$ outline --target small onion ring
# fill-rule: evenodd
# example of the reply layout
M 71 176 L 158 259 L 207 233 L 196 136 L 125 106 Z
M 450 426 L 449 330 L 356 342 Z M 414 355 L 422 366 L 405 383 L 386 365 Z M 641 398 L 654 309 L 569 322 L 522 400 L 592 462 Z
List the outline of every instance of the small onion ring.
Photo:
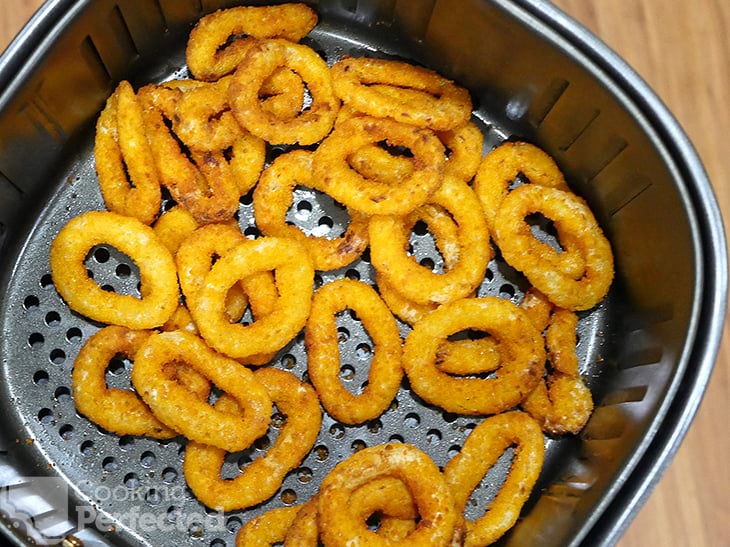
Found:
M 167 427 L 155 417 L 147 406 L 133 391 L 107 387 L 104 375 L 111 359 L 117 355 L 121 355 L 133 361 L 136 353 L 150 335 L 152 331 L 133 330 L 117 326 L 108 326 L 93 334 L 82 347 L 74 363 L 72 374 L 72 384 L 74 403 L 80 413 L 104 429 L 120 435 L 141 435 L 163 439 L 168 439 L 177 436 L 177 432 Z
M 282 40 L 264 40 L 253 46 L 236 70 L 229 87 L 229 101 L 233 112 L 240 124 L 253 134 L 272 144 L 296 144 L 307 145 L 316 143 L 325 137 L 332 129 L 340 104 L 332 89 L 332 83 L 327 64 L 315 51 L 306 46 Z M 264 81 L 281 67 L 289 68 L 297 73 L 307 85 L 312 98 L 309 108 L 293 118 L 284 119 L 279 118 L 263 107 L 259 98 Z
M 377 546 L 382 545 L 443 546 L 449 545 L 456 529 L 457 517 L 451 492 L 437 466 L 425 453 L 410 444 L 389 443 L 363 449 L 338 464 L 322 481 L 318 498 L 318 509 L 320 532 L 324 545 L 339 546 L 362 544 Z M 400 542 L 391 543 L 369 530 L 365 522 L 357 520 L 349 501 L 354 491 L 371 481 L 382 477 L 397 477 L 406 484 L 418 509 L 421 519 L 414 531 Z
M 578 319 L 575 313 L 562 309 L 556 309 L 552 314 L 545 336 L 552 371 L 522 403 L 523 409 L 539 422 L 543 430 L 552 435 L 560 435 L 568 433 L 577 434 L 582 430 L 593 410 L 592 394 L 579 374 L 577 357 L 575 352 L 576 340 L 576 330 Z
M 277 6 L 247 7 L 235 7 L 217 11 L 201 18 L 191 32 L 188 41 L 186 52 L 186 60 L 190 71 L 198 80 L 215 80 L 235 70 L 250 48 L 261 39 L 276 38 L 283 38 L 297 43 L 316 26 L 318 19 L 316 13 L 304 4 L 291 3 Z
M 134 329 L 148 329 L 158 327 L 167 321 L 178 306 L 179 292 L 174 261 L 171 254 L 155 235 L 153 229 L 134 218 L 103 211 L 89 211 L 70 220 L 60 231 L 51 244 L 50 253 L 50 266 L 55 288 L 71 309 L 95 321 L 125 326 Z M 95 245 L 109 244 L 128 256 L 139 268 L 142 298 L 104 291 L 89 276 L 84 262 L 89 252 Z
M 347 229 L 343 235 L 333 240 L 305 234 L 297 227 L 286 223 L 286 213 L 293 203 L 293 192 L 297 185 L 312 187 L 313 181 L 311 175 L 312 153 L 301 150 L 296 150 L 278 157 L 263 173 L 254 191 L 253 197 L 254 213 L 257 225 L 264 235 L 289 238 L 301 242 L 309 253 L 317 270 L 331 270 L 341 268 L 351 263 L 360 256 L 368 244 L 368 218 L 356 212 L 351 213 L 351 220 Z
M 232 479 L 222 479 L 220 473 L 226 454 L 225 450 L 190 441 L 186 449 L 183 469 L 187 484 L 199 500 L 208 507 L 222 511 L 228 511 L 248 508 L 263 502 L 273 496 L 280 487 L 286 474 L 300 464 L 315 443 L 320 430 L 322 415 L 317 394 L 311 386 L 298 380 L 292 373 L 270 368 L 254 371 L 254 378 L 265 387 L 278 411 L 287 417 L 274 443 L 263 456 L 248 464 L 240 475 Z M 239 413 L 240 409 L 233 399 L 224 394 L 215 405 L 216 410 L 233 414 Z
M 271 547 L 284 541 L 287 534 L 302 506 L 292 506 L 288 507 L 279 507 L 269 510 L 261 515 L 253 518 L 240 528 L 236 536 L 236 547 Z
M 426 401 L 450 412 L 471 415 L 495 414 L 513 407 L 535 388 L 544 372 L 545 354 L 543 339 L 524 312 L 510 301 L 494 297 L 463 299 L 441 306 L 416 324 L 406 339 L 403 355 L 403 364 L 413 391 Z M 435 359 L 441 344 L 448 336 L 468 329 L 481 330 L 492 335 L 498 341 L 501 364 L 494 378 L 457 378 L 440 371 L 435 364 Z
M 514 459 L 508 476 L 484 515 L 474 522 L 468 522 L 464 545 L 470 547 L 490 545 L 496 541 L 514 525 L 518 518 L 522 507 L 531 493 L 541 471 L 544 458 L 544 439 L 538 423 L 523 412 L 513 411 L 487 418 L 472 431 L 464 442 L 461 451 L 444 467 L 444 476 L 454 494 L 457 510 L 463 513 L 474 490 L 487 472 L 508 447 L 515 445 Z
M 333 65 L 332 74 L 335 90 L 344 103 L 352 105 L 356 109 L 372 116 L 391 118 L 400 122 L 440 131 L 447 131 L 464 125 L 470 118 L 472 105 L 468 90 L 445 78 L 434 71 L 404 62 L 384 59 L 346 57 Z M 383 84 L 394 87 L 403 98 L 391 93 L 384 93 L 382 89 L 373 89 L 373 84 Z
M 305 343 L 308 355 L 308 370 L 311 381 L 320 396 L 322 404 L 329 414 L 339 421 L 348 424 L 358 424 L 380 416 L 388 407 L 399 389 L 403 374 L 401 362 L 401 338 L 395 319 L 375 291 L 370 286 L 358 281 L 345 278 L 327 283 L 315 293 L 312 303 L 312 308 L 305 332 Z M 354 310 L 368 332 L 374 344 L 371 364 L 369 368 L 367 388 L 360 395 L 354 395 L 340 383 L 340 362 L 335 315 L 348 308 Z
M 373 217 L 370 222 L 371 257 L 373 266 L 391 286 L 398 287 L 399 292 L 412 301 L 422 304 L 442 304 L 462 298 L 474 292 L 483 280 L 491 252 L 489 245 L 489 237 L 481 208 L 475 194 L 464 182 L 452 177 L 446 177 L 442 185 L 430 199 L 430 203 L 439 205 L 452 214 L 458 226 L 458 261 L 449 271 L 439 274 L 415 262 L 406 252 L 408 241 L 403 225 L 403 218 L 390 215 Z
M 161 333 L 150 336 L 137 353 L 131 375 L 133 386 L 161 422 L 185 435 L 188 439 L 220 448 L 230 452 L 244 450 L 267 431 L 271 418 L 272 402 L 264 386 L 254 378 L 253 373 L 242 365 L 212 350 L 198 336 L 182 331 Z M 243 416 L 214 410 L 207 402 L 190 397 L 190 391 L 179 384 L 165 377 L 164 372 L 165 364 L 183 362 L 207 378 L 233 398 L 243 410 Z
M 135 217 L 145 224 L 151 224 L 159 213 L 161 202 L 160 184 L 153 155 L 146 137 L 143 117 L 142 108 L 132 87 L 127 81 L 122 81 L 108 100 L 97 121 L 94 149 L 94 154 L 99 184 L 106 207 L 111 211 L 127 216 Z
M 524 274 L 533 286 L 544 294 L 557 306 L 574 311 L 591 309 L 605 297 L 613 280 L 613 254 L 609 243 L 586 202 L 573 193 L 537 185 L 523 185 L 510 192 L 502 203 L 495 219 L 495 238 L 506 261 Z M 578 280 L 567 274 L 549 260 L 545 261 L 543 253 L 533 251 L 532 242 L 536 240 L 524 218 L 535 212 L 539 212 L 554 222 L 560 239 L 571 241 L 574 248 L 580 251 L 585 263 L 585 272 Z
M 196 298 L 190 307 L 193 318 L 202 335 L 209 344 L 222 353 L 238 359 L 243 359 L 256 355 L 267 354 L 277 351 L 296 336 L 305 324 L 310 311 L 312 290 L 314 281 L 314 269 L 309 255 L 301 245 L 291 240 L 263 237 L 244 242 L 230 250 L 217 261 L 206 276 Z M 225 297 L 234 284 L 253 275 L 275 270 L 275 277 L 279 295 L 274 308 L 270 313 L 247 326 L 229 323 L 225 314 Z
M 319 188 L 350 208 L 369 215 L 404 215 L 425 203 L 441 184 L 446 159 L 444 147 L 433 132 L 393 121 L 363 116 L 353 118 L 339 125 L 320 145 L 314 154 L 313 175 Z M 387 141 L 390 145 L 407 147 L 413 155 L 414 166 L 418 166 L 408 178 L 398 185 L 394 186 L 365 178 L 351 167 L 348 161 L 350 155 L 361 148 L 382 141 Z

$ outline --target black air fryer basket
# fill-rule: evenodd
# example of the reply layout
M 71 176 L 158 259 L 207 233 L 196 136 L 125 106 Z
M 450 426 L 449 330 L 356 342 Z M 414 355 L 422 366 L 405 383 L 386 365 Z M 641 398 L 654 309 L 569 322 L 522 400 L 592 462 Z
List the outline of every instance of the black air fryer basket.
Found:
M 499 542 L 504 545 L 610 545 L 616 542 L 672 458 L 700 403 L 719 345 L 727 297 L 727 261 L 721 217 L 701 163 L 676 122 L 650 90 L 614 53 L 548 2 L 537 0 L 325 0 L 309 2 L 321 17 L 316 30 L 303 41 L 333 61 L 345 54 L 403 58 L 432 67 L 470 89 L 487 149 L 510 137 L 537 143 L 557 160 L 574 190 L 588 200 L 614 247 L 617 279 L 606 301 L 580 316 L 578 355 L 597 408 L 580 436 L 547 440 L 546 466 L 517 526 Z M 423 404 L 404 390 L 380 420 L 351 428 L 326 417 L 316 447 L 271 500 L 251 510 L 220 515 L 206 510 L 185 487 L 181 468 L 183 443 L 110 435 L 76 413 L 70 387 L 70 371 L 81 345 L 101 326 L 69 311 L 54 289 L 47 260 L 50 240 L 73 215 L 104 207 L 97 186 L 92 152 L 94 123 L 108 95 L 123 78 L 140 85 L 186 75 L 183 47 L 193 23 L 204 14 L 241 2 L 218 0 L 49 0 L 0 59 L 0 310 L 2 363 L 0 449 L 1 530 L 13 544 L 232 546 L 240 524 L 270 508 L 308 500 L 327 471 L 358 448 L 398 439 L 424 448 L 440 466 L 446 463 L 478 420 L 446 414 Z M 120 292 L 137 290 L 134 264 L 113 249 L 100 248 L 87 261 L 96 281 Z M 522 277 L 499 260 L 493 262 L 478 295 L 498 295 L 518 303 L 527 285 Z M 348 221 L 340 209 L 303 190 L 295 197 L 312 211 L 303 226 L 311 229 L 327 216 L 335 231 Z M 364 333 L 357 320 L 345 315 L 340 320 L 343 363 L 362 361 Z M 473 515 L 484 510 L 510 463 L 507 453 L 474 494 Z M 303 376 L 307 367 L 301 336 L 278 355 L 272 364 Z M 345 271 L 319 274 L 321 283 L 345 274 L 372 281 L 371 264 L 361 259 Z M 250 198 L 243 197 L 238 217 L 243 232 L 255 236 Z M 129 386 L 126 361 L 111 364 L 108 375 L 110 385 Z M 431 241 L 414 236 L 415 255 L 439 260 Z M 261 452 L 272 437 L 226 463 L 230 469 Z M 129 516 L 143 513 L 160 517 L 146 528 Z M 360 386 L 367 374 L 356 369 L 346 380 Z

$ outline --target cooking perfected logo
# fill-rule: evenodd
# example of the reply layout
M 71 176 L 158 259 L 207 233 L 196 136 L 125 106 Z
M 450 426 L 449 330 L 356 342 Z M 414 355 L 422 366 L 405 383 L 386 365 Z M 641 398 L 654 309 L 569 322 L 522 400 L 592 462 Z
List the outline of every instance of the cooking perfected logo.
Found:
M 14 477 L 11 483 L 0 486 L 0 510 L 6 527 L 12 530 L 13 535 L 25 541 L 40 546 L 59 545 L 77 526 L 68 520 L 69 512 L 68 485 L 63 479 L 50 477 Z
M 178 531 L 185 532 L 192 538 L 198 538 L 207 533 L 223 533 L 227 531 L 225 518 L 222 512 L 204 511 L 187 511 L 185 507 L 187 498 L 184 487 L 153 490 L 154 500 L 149 490 L 121 487 L 112 488 L 82 480 L 78 486 L 94 500 L 92 504 L 79 504 L 73 508 L 69 501 L 69 486 L 62 478 L 40 477 L 14 477 L 10 483 L 0 487 L 0 524 L 11 530 L 13 535 L 25 543 L 41 546 L 61 545 L 72 535 L 93 533 L 92 530 L 103 533 L 124 528 L 136 534 L 145 535 Z M 159 503 L 166 503 L 169 508 L 166 512 L 150 506 L 151 502 L 155 506 Z

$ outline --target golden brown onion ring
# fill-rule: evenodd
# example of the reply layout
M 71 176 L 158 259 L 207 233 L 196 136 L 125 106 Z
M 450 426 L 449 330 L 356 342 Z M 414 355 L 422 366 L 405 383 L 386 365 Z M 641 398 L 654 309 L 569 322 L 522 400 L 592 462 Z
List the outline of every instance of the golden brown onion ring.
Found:
M 388 407 L 399 389 L 403 374 L 401 362 L 401 340 L 397 324 L 387 307 L 371 287 L 361 282 L 343 278 L 326 284 L 318 290 L 313 299 L 311 312 L 305 331 L 305 342 L 308 354 L 308 370 L 310 378 L 321 399 L 322 404 L 329 414 L 339 421 L 348 424 L 358 424 L 380 416 Z M 340 354 L 337 342 L 336 314 L 348 308 L 354 310 L 366 329 L 374 344 L 368 377 L 368 385 L 362 393 L 354 395 L 340 383 Z
M 155 235 L 153 229 L 134 218 L 103 211 L 89 211 L 71 219 L 53 240 L 50 250 L 50 266 L 55 288 L 71 309 L 91 319 L 104 323 L 124 326 L 134 329 L 146 329 L 158 327 L 167 321 L 178 306 L 179 292 L 174 262 L 171 254 Z M 85 263 L 88 254 L 94 246 L 107 244 L 127 255 L 139 268 L 142 298 L 105 291 L 89 277 Z
M 188 439 L 223 449 L 230 452 L 244 450 L 267 431 L 271 418 L 272 402 L 264 386 L 254 378 L 253 373 L 242 365 L 212 350 L 198 336 L 182 331 L 161 333 L 150 336 L 137 353 L 131 375 L 133 386 L 161 422 L 185 435 Z M 243 410 L 242 414 L 233 414 L 216 410 L 207 403 L 192 397 L 189 390 L 167 377 L 163 372 L 168 364 L 183 362 L 197 371 L 234 399 Z
M 293 3 L 276 6 L 248 7 L 235 7 L 217 11 L 200 19 L 189 36 L 186 52 L 186 58 L 190 72 L 199 80 L 215 80 L 234 71 L 249 50 L 259 39 L 282 38 L 295 42 L 299 41 L 313 29 L 318 20 L 316 13 L 306 5 Z

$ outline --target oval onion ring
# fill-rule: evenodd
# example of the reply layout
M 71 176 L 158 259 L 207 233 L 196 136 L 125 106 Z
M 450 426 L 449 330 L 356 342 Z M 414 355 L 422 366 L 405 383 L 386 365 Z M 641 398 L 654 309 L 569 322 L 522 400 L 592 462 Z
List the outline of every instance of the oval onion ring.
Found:
M 191 314 L 203 337 L 212 347 L 225 354 L 238 359 L 276 352 L 295 337 L 304 325 L 309 315 L 314 278 L 314 269 L 309 255 L 301 245 L 291 240 L 263 237 L 256 240 L 243 242 L 220 257 L 205 277 L 197 296 L 190 307 Z M 247 326 L 229 323 L 225 314 L 225 297 L 234 284 L 255 274 L 274 270 L 279 297 L 270 313 Z
M 444 147 L 433 132 L 393 121 L 363 116 L 353 118 L 339 125 L 320 145 L 314 153 L 313 175 L 319 188 L 348 207 L 368 215 L 401 215 L 406 214 L 425 203 L 441 184 L 446 160 Z M 395 186 L 367 179 L 354 170 L 348 162 L 348 157 L 354 152 L 365 146 L 371 145 L 385 140 L 390 145 L 407 147 L 413 155 L 414 166 L 418 166 L 408 178 Z
M 187 42 L 186 59 L 190 71 L 198 80 L 215 80 L 235 70 L 250 48 L 261 39 L 274 38 L 283 38 L 297 43 L 316 26 L 318 19 L 317 14 L 310 8 L 303 4 L 292 3 L 275 6 L 245 7 L 235 7 L 216 11 L 201 18 L 191 32 Z
M 351 105 L 357 110 L 376 117 L 388 117 L 400 122 L 440 131 L 454 129 L 465 124 L 470 119 L 472 104 L 468 91 L 433 71 L 404 62 L 384 59 L 346 57 L 333 65 L 332 74 L 335 91 L 345 104 Z M 382 89 L 373 89 L 373 84 L 386 84 L 405 92 L 405 101 L 390 93 L 383 93 Z
M 151 224 L 159 213 L 161 202 L 160 184 L 153 155 L 146 137 L 143 117 L 142 108 L 132 87 L 127 81 L 122 81 L 108 100 L 97 121 L 94 149 L 94 155 L 99 184 L 106 207 L 111 211 L 127 216 L 135 217 L 145 224 Z
M 229 87 L 229 101 L 233 112 L 240 124 L 253 134 L 272 144 L 296 144 L 307 145 L 316 143 L 325 137 L 332 129 L 340 104 L 334 93 L 328 67 L 324 60 L 311 48 L 283 40 L 264 40 L 253 46 L 236 70 Z M 264 81 L 281 67 L 289 68 L 300 76 L 309 90 L 312 100 L 308 108 L 295 117 L 286 119 L 279 118 L 263 107 L 259 97 Z
M 426 454 L 412 445 L 389 443 L 363 449 L 341 462 L 323 479 L 318 498 L 318 511 L 321 535 L 325 545 L 340 546 L 361 544 L 372 545 L 446 546 L 450 544 L 456 528 L 457 517 L 451 492 L 437 466 Z M 406 484 L 421 517 L 415 530 L 400 542 L 391 543 L 369 530 L 365 522 L 358 521 L 353 512 L 349 501 L 354 491 L 371 481 L 382 477 L 396 477 Z
M 241 474 L 232 479 L 221 479 L 220 472 L 227 453 L 223 450 L 195 442 L 189 443 L 186 449 L 183 469 L 187 484 L 199 500 L 208 507 L 222 511 L 228 511 L 248 508 L 263 502 L 273 496 L 280 487 L 286 474 L 300 464 L 315 443 L 320 430 L 322 415 L 317 394 L 311 386 L 300 381 L 292 373 L 275 369 L 261 369 L 254 372 L 254 378 L 264 386 L 281 414 L 286 415 L 286 420 L 273 444 L 264 455 L 247 465 Z M 224 394 L 215 404 L 216 410 L 232 414 L 240 413 L 240 409 L 233 399 Z
M 442 274 L 435 273 L 429 268 L 420 265 L 405 252 L 408 247 L 408 239 L 402 218 L 394 216 L 378 216 L 371 219 L 369 228 L 370 234 L 372 264 L 388 283 L 409 299 L 419 304 L 441 304 L 453 301 L 473 293 L 483 281 L 488 262 L 491 257 L 488 234 L 482 211 L 476 196 L 466 183 L 451 177 L 446 177 L 442 185 L 430 199 L 430 203 L 441 206 L 453 216 L 458 228 L 458 259 L 451 269 Z
M 95 321 L 124 326 L 134 329 L 146 329 L 158 327 L 167 321 L 178 306 L 179 292 L 174 262 L 171 254 L 155 235 L 153 229 L 134 218 L 103 211 L 89 211 L 70 220 L 60 231 L 51 244 L 50 253 L 50 266 L 55 288 L 71 309 Z M 105 291 L 89 277 L 85 263 L 89 252 L 95 245 L 108 244 L 130 257 L 139 269 L 142 298 Z
M 492 544 L 514 525 L 539 476 L 544 461 L 544 440 L 539 425 L 526 414 L 518 411 L 512 411 L 487 418 L 474 429 L 465 440 L 461 451 L 444 467 L 444 476 L 454 494 L 457 511 L 463 513 L 472 493 L 487 472 L 508 447 L 515 445 L 514 459 L 508 476 L 484 515 L 474 522 L 468 522 L 464 545 L 470 547 L 477 547 Z
M 160 421 L 185 435 L 188 439 L 233 452 L 243 450 L 249 446 L 268 429 L 271 417 L 272 402 L 264 386 L 254 378 L 253 373 L 242 365 L 213 351 L 198 336 L 182 331 L 161 333 L 150 336 L 136 354 L 131 376 L 134 387 Z M 189 390 L 164 375 L 165 364 L 183 362 L 210 380 L 233 398 L 243 410 L 243 415 L 217 411 L 206 402 L 191 397 Z
M 536 185 L 523 185 L 510 192 L 504 199 L 495 219 L 495 238 L 505 259 L 524 274 L 533 286 L 545 295 L 557 306 L 574 311 L 590 309 L 605 297 L 613 280 L 613 254 L 609 243 L 585 201 L 573 193 Z M 530 252 L 535 238 L 524 218 L 535 212 L 539 212 L 554 222 L 561 240 L 570 240 L 575 249 L 579 250 L 585 262 L 585 272 L 578 280 L 564 273 L 539 252 Z
M 316 292 L 312 302 L 312 308 L 305 332 L 305 340 L 308 356 L 308 370 L 310 378 L 321 399 L 322 404 L 329 414 L 339 421 L 348 424 L 358 424 L 380 416 L 388 407 L 399 389 L 403 374 L 401 362 L 401 340 L 397 324 L 387 307 L 371 286 L 344 277 L 326 284 Z M 337 329 L 335 315 L 348 308 L 354 310 L 369 334 L 374 344 L 366 389 L 360 395 L 354 395 L 340 383 L 340 354 L 337 342 Z
M 254 191 L 253 203 L 256 222 L 260 230 L 267 236 L 286 237 L 301 242 L 309 253 L 317 270 L 331 270 L 341 268 L 351 263 L 360 256 L 368 244 L 368 218 L 356 212 L 351 212 L 351 220 L 347 229 L 343 235 L 334 239 L 307 235 L 298 228 L 286 222 L 286 213 L 293 203 L 293 190 L 299 185 L 313 188 L 313 181 L 311 175 L 312 153 L 301 150 L 296 150 L 278 157 L 263 173 Z
M 403 364 L 413 391 L 426 401 L 450 412 L 470 415 L 493 414 L 509 409 L 517 404 L 534 389 L 544 372 L 545 358 L 544 343 L 542 337 L 522 310 L 507 300 L 493 297 L 463 299 L 441 306 L 416 324 L 406 339 L 403 355 Z M 434 362 L 441 343 L 449 336 L 468 329 L 481 330 L 492 335 L 498 341 L 501 364 L 494 378 L 463 378 L 453 377 L 439 370 Z

